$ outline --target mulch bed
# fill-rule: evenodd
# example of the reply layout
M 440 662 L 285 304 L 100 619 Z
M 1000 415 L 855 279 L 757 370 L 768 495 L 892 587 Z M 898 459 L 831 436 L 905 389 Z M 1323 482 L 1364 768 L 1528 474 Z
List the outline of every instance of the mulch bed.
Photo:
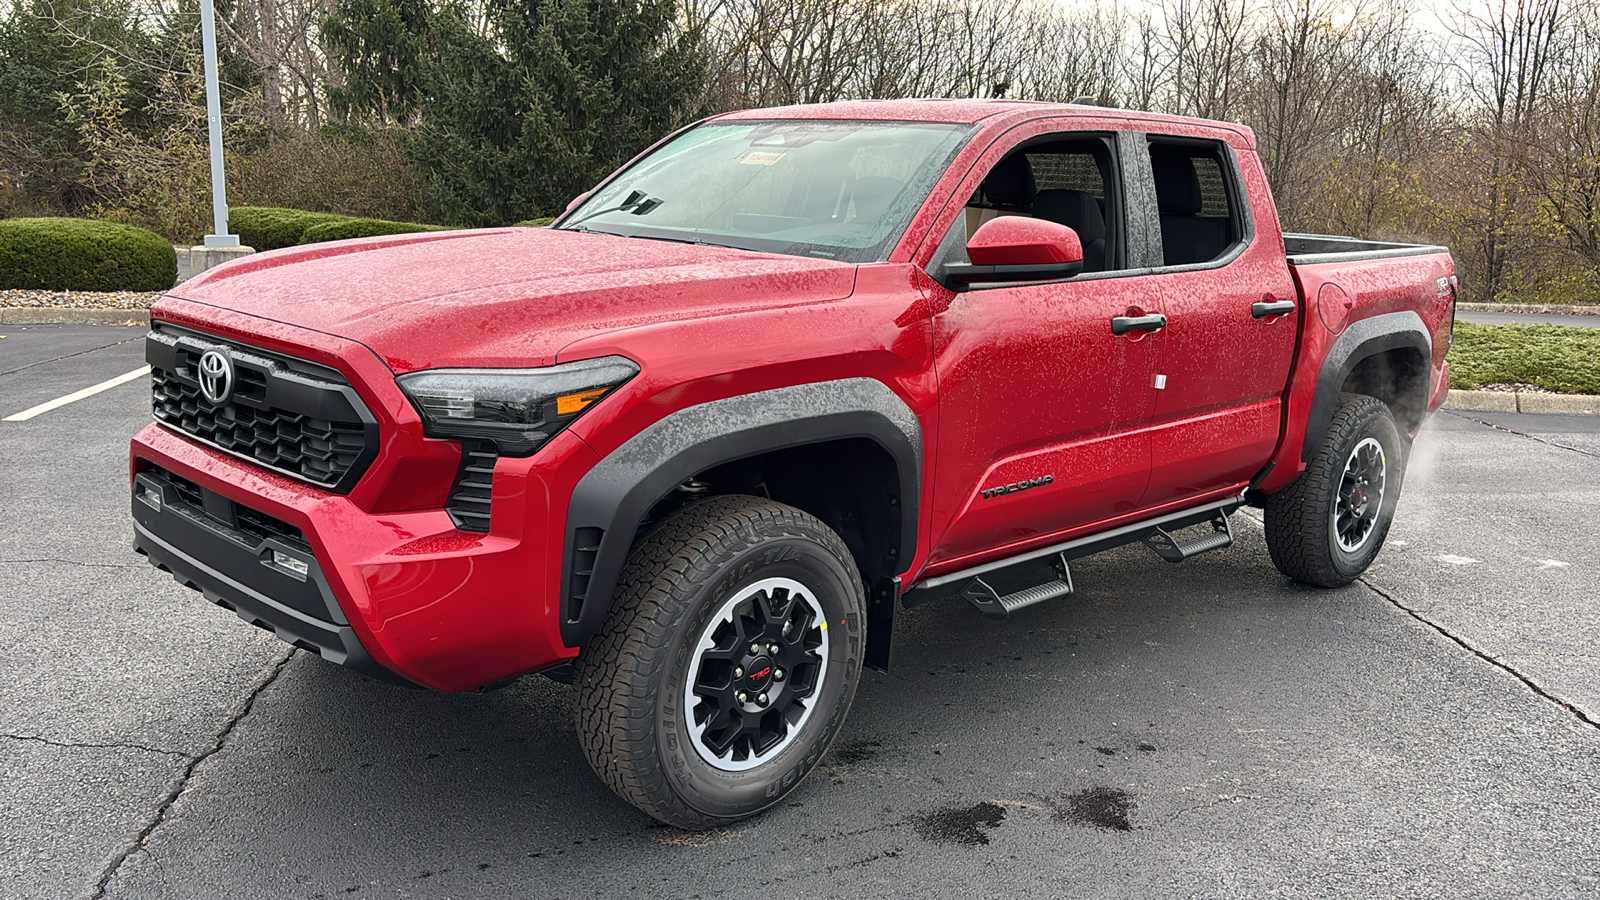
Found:
M 33 308 L 113 309 L 145 310 L 162 296 L 164 292 L 107 292 L 6 289 L 0 291 L 0 307 Z

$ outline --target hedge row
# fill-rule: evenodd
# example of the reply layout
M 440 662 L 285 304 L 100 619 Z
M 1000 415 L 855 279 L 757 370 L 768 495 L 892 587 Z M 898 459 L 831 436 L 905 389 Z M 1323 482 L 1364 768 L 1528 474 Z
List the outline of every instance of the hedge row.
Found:
M 444 230 L 445 226 L 351 217 L 342 215 L 272 207 L 235 207 L 229 209 L 229 230 L 238 235 L 243 244 L 259 251 L 334 240 L 362 237 Z
M 155 292 L 169 290 L 176 282 L 177 268 L 173 246 L 159 235 L 137 227 L 93 220 L 62 218 L 20 218 L 0 220 L 0 289 Z

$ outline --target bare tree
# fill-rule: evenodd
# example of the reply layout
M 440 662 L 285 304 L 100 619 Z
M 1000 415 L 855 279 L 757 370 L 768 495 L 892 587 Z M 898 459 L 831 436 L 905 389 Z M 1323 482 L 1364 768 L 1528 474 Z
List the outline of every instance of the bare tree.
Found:
M 1467 254 L 1477 277 L 1476 294 L 1481 300 L 1490 301 L 1506 284 L 1510 231 L 1516 220 L 1526 214 L 1526 197 L 1518 176 L 1528 168 L 1528 153 L 1536 115 L 1546 101 L 1568 14 L 1561 0 L 1483 0 L 1480 4 L 1457 10 L 1457 35 L 1462 47 L 1461 83 L 1471 108 L 1472 137 L 1485 164 L 1472 169 L 1478 175 L 1475 196 L 1466 205 L 1469 245 L 1458 249 Z

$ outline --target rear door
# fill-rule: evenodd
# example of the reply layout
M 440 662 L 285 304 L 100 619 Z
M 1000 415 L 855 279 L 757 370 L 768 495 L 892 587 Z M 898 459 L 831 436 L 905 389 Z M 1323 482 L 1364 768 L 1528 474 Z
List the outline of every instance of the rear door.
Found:
M 1219 141 L 1153 134 L 1144 139 L 1151 166 L 1146 176 L 1160 214 L 1161 263 L 1147 279 L 1150 306 L 1167 315 L 1167 326 L 1154 337 L 1161 353 L 1155 376 L 1151 477 L 1141 506 L 1160 506 L 1247 482 L 1270 458 L 1281 430 L 1281 399 L 1292 363 L 1302 311 L 1287 266 L 1270 193 L 1253 154 Z

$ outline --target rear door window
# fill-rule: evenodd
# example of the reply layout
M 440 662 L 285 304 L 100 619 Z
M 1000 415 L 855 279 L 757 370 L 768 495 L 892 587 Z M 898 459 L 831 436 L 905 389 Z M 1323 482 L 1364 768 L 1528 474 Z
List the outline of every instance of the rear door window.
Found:
M 1221 258 L 1234 249 L 1243 238 L 1245 230 L 1237 199 L 1240 195 L 1233 166 L 1222 145 L 1211 141 L 1167 140 L 1152 136 L 1150 143 L 1151 164 L 1160 221 L 1163 264 L 1168 267 L 1207 263 Z

